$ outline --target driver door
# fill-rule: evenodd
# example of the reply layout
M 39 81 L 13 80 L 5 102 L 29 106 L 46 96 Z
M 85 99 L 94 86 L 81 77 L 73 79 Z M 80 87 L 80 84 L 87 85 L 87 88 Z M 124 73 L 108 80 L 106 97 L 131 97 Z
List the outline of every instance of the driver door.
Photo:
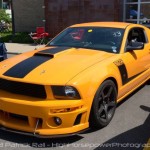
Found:
M 127 75 L 126 80 L 123 84 L 125 89 L 124 91 L 128 92 L 129 91 L 135 87 L 139 84 L 145 79 L 149 76 L 149 72 L 147 71 L 150 67 L 150 45 L 147 38 L 146 33 L 144 29 L 145 28 L 141 28 L 137 27 L 139 28 L 132 28 L 129 32 L 127 39 L 127 42 L 126 47 L 132 40 L 132 42 L 136 41 L 139 42 L 143 42 L 144 44 L 144 48 L 139 50 L 125 51 L 125 53 L 123 55 L 122 59 L 124 63 L 126 69 L 126 73 Z M 124 86 L 127 85 L 128 83 L 128 86 Z

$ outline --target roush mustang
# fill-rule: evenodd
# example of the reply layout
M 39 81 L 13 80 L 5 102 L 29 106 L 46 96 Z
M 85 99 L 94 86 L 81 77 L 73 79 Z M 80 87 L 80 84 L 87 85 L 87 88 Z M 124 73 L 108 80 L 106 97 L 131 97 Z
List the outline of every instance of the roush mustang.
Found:
M 94 128 L 101 128 L 107 126 L 113 117 L 116 108 L 116 104 L 150 78 L 150 30 L 143 26 L 135 24 L 114 22 L 98 22 L 94 23 L 87 23 L 70 26 L 53 39 L 43 48 L 22 54 L 3 61 L 0 64 L 0 123 L 1 129 L 22 133 L 32 134 L 36 136 L 59 136 L 73 134 L 88 128 L 90 126 Z

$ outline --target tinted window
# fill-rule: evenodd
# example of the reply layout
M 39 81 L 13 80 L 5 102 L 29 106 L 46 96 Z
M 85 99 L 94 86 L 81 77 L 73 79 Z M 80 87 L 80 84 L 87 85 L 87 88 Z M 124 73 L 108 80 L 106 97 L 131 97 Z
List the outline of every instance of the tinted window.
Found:
M 113 53 L 119 53 L 123 35 L 124 31 L 124 29 L 117 28 L 113 28 L 95 27 L 77 27 L 73 28 L 69 28 L 64 31 L 49 43 L 48 45 L 57 46 L 64 46 L 80 48 L 84 48 L 100 50 Z
M 147 41 L 145 35 L 144 29 L 140 28 L 135 28 L 131 30 L 130 31 L 128 37 L 128 42 L 131 43 L 129 42 L 134 41 L 146 43 Z

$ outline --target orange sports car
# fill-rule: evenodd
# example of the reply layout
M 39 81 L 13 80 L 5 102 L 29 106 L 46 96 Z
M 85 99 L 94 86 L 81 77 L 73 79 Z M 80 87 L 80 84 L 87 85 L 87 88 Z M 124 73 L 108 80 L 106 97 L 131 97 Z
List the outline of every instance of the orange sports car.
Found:
M 93 23 L 87 23 L 74 25 L 69 27 L 63 31 L 53 39 L 43 48 L 22 54 L 3 61 L 0 64 L 0 123 L 1 129 L 22 133 L 31 134 L 38 136 L 58 136 L 74 134 L 82 131 L 90 126 L 94 128 L 101 128 L 107 126 L 113 117 L 116 108 L 116 104 L 150 78 L 150 30 L 142 25 L 126 23 L 112 22 L 97 22 Z

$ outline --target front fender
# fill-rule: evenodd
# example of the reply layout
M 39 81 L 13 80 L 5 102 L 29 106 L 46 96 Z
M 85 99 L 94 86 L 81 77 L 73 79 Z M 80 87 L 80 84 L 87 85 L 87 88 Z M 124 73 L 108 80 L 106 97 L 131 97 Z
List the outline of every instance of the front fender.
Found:
M 118 94 L 119 92 L 119 90 L 122 84 L 121 76 L 119 71 L 115 64 L 114 63 L 107 65 L 97 64 L 87 69 L 79 74 L 67 83 L 67 85 L 71 85 L 75 87 L 79 91 L 80 95 L 83 99 L 86 99 L 88 97 L 93 97 L 93 99 L 97 90 L 101 84 L 103 82 L 109 78 L 113 78 L 116 81 L 118 89 Z
M 73 86 L 78 90 L 82 100 L 86 101 L 85 102 L 84 104 L 87 106 L 87 116 L 86 121 L 87 119 L 88 121 L 91 109 L 91 108 L 95 94 L 96 94 L 97 90 L 102 83 L 103 82 L 108 79 L 111 78 L 113 78 L 116 82 L 118 90 L 118 94 L 119 94 L 119 90 L 122 84 L 121 76 L 118 69 L 115 65 L 114 63 L 113 63 L 109 65 L 104 65 L 99 63 L 85 70 L 80 73 L 66 84 L 69 85 Z

